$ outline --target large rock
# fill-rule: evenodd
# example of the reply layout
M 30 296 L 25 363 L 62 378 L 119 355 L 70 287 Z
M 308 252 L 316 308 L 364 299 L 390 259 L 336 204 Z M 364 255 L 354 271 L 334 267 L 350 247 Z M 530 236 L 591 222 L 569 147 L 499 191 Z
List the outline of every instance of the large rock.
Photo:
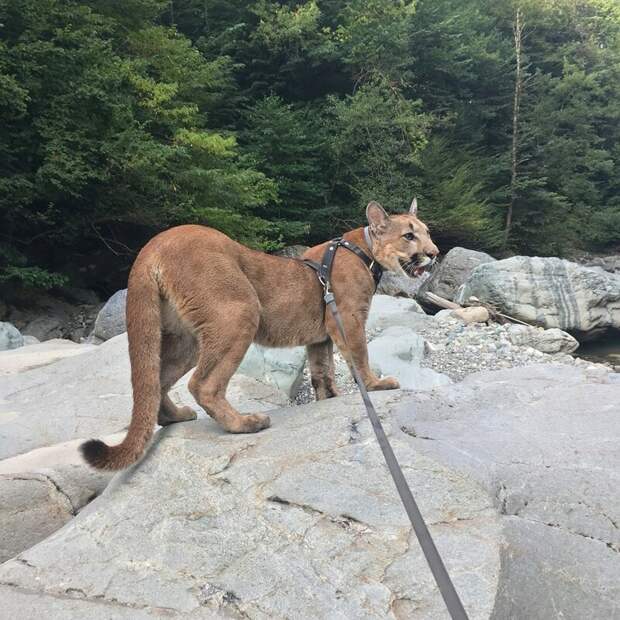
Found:
M 0 587 L 4 612 L 8 617 L 63 619 L 68 617 L 119 618 L 165 617 L 174 618 L 445 618 L 446 612 L 393 486 L 357 394 L 272 413 L 273 427 L 256 435 L 226 435 L 209 419 L 171 426 L 159 432 L 149 453 L 138 465 L 116 476 L 106 491 L 56 534 L 0 566 Z M 537 366 L 475 375 L 431 392 L 389 392 L 372 394 L 403 468 L 471 620 L 616 618 L 620 593 L 620 496 L 620 428 L 616 403 L 620 401 L 620 383 L 614 375 L 559 366 Z
M 559 328 L 578 337 L 593 336 L 611 328 L 620 329 L 620 277 L 604 272 L 591 269 L 557 258 L 547 258 L 520 256 L 481 265 L 474 270 L 457 295 L 456 302 L 462 304 L 472 295 L 485 302 L 494 304 L 503 312 L 518 319 L 547 328 Z
M 16 327 L 10 323 L 6 322 L 0 322 L 0 351 L 12 350 L 24 346 L 24 340 L 22 335 Z
M 289 396 L 289 398 L 294 398 L 298 390 L 303 377 L 303 371 L 306 359 L 306 347 L 298 347 L 283 349 L 271 349 L 254 344 L 248 350 L 238 370 L 242 374 L 256 379 L 264 383 L 275 385 L 279 389 Z
M 100 472 L 87 467 L 78 452 L 78 441 L 39 449 L 26 454 L 0 461 L 0 494 L 2 498 L 0 505 L 0 563 L 44 539 L 70 520 L 90 501 L 104 489 L 112 476 L 110 472 Z M 110 436 L 109 440 L 115 444 L 121 436 Z
M 452 301 L 459 287 L 466 281 L 474 269 L 482 264 L 496 262 L 494 258 L 486 253 L 459 247 L 455 247 L 448 252 L 438 266 L 432 271 L 430 276 L 418 290 L 417 298 L 424 302 L 426 293 L 430 292 Z
M 70 340 L 54 339 L 41 343 L 29 344 L 14 350 L 0 352 L 0 375 L 15 374 L 27 370 L 52 363 L 64 358 L 82 354 L 94 349 L 94 345 L 78 344 Z
M 122 289 L 113 294 L 105 304 L 98 314 L 91 334 L 89 340 L 96 343 L 103 342 L 121 334 L 126 331 L 126 318 L 125 313 L 126 305 L 127 289 Z
M 519 618 L 530 620 L 600 618 L 617 618 L 620 595 L 620 428 L 620 376 L 599 371 L 586 371 L 567 366 L 541 365 L 469 376 L 462 383 L 442 388 L 441 393 L 419 393 L 415 414 L 407 403 L 395 414 L 412 437 L 412 448 L 449 465 L 482 485 L 495 499 L 495 504 L 503 520 L 502 571 L 492 619 Z
M 377 289 L 377 294 L 389 295 L 396 297 L 401 297 L 414 298 L 423 284 L 430 276 L 425 271 L 421 276 L 413 278 L 393 273 L 389 271 L 385 271 L 382 276 Z
M 114 433 L 125 428 L 131 417 L 132 397 L 126 335 L 120 335 L 84 354 L 15 375 L 0 377 L 0 459 L 24 453 L 36 448 L 75 439 Z M 234 406 L 244 412 L 269 409 L 288 403 L 287 396 L 274 386 L 265 385 L 249 377 L 235 375 L 229 387 L 229 397 Z M 174 398 L 201 411 L 186 391 L 181 395 L 173 394 Z M 179 384 L 179 391 L 187 381 L 186 377 Z
M 427 316 L 417 302 L 411 299 L 405 298 L 396 298 L 386 295 L 375 295 L 372 299 L 371 307 L 368 318 L 367 325 L 367 330 L 371 337 L 389 327 L 395 326 L 408 327 L 415 329 L 416 326 L 431 321 L 432 317 Z
M 421 364 L 426 352 L 426 344 L 424 339 L 408 327 L 394 326 L 386 329 L 369 343 L 368 348 L 371 368 L 380 376 L 393 376 L 397 378 L 402 389 L 411 390 L 423 390 L 432 389 L 440 385 L 451 383 L 450 377 L 427 368 L 422 368 Z
M 545 329 L 522 325 L 513 324 L 508 327 L 508 338 L 512 344 L 520 346 L 529 346 L 544 353 L 554 354 L 557 353 L 565 353 L 570 354 L 577 350 L 579 346 L 579 342 L 569 334 L 557 328 Z
M 446 612 L 385 467 L 358 396 L 273 412 L 273 428 L 252 436 L 224 435 L 212 421 L 199 421 L 173 426 L 159 433 L 147 457 L 138 466 L 117 476 L 101 496 L 84 509 L 72 522 L 40 544 L 0 567 L 0 584 L 5 614 L 22 604 L 25 591 L 30 595 L 26 613 L 21 606 L 19 617 L 65 618 L 71 614 L 96 618 L 122 617 L 127 608 L 155 616 L 186 618 L 439 618 Z M 408 448 L 409 437 L 388 422 L 392 441 L 472 619 L 490 617 L 500 574 L 501 532 L 491 496 L 453 470 Z M 373 395 L 382 411 L 396 394 Z

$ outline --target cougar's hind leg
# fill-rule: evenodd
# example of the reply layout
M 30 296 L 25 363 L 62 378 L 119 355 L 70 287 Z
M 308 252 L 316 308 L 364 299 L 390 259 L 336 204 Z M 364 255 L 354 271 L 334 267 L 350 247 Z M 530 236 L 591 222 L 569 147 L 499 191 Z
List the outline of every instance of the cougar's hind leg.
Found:
M 188 333 L 178 332 L 180 333 L 166 333 L 162 335 L 161 356 L 161 368 L 160 379 L 162 395 L 162 399 L 158 416 L 158 425 L 165 426 L 177 422 L 194 420 L 197 416 L 196 412 L 189 406 L 177 406 L 172 400 L 168 394 L 169 389 L 186 373 L 196 364 L 196 344 L 194 338 Z
M 338 395 L 335 380 L 333 353 L 333 342 L 329 337 L 326 341 L 319 343 L 312 344 L 307 346 L 307 350 L 312 383 L 317 400 L 327 399 Z
M 228 302 L 220 311 L 210 313 L 212 319 L 198 329 L 198 339 L 199 351 L 197 367 L 189 383 L 189 388 L 195 399 L 218 424 L 228 432 L 237 433 L 253 433 L 268 427 L 270 423 L 269 417 L 261 414 L 242 415 L 234 409 L 226 399 L 226 390 L 231 377 L 237 369 L 247 350 L 253 341 L 258 327 L 260 306 L 253 289 L 249 289 L 247 300 L 242 302 Z

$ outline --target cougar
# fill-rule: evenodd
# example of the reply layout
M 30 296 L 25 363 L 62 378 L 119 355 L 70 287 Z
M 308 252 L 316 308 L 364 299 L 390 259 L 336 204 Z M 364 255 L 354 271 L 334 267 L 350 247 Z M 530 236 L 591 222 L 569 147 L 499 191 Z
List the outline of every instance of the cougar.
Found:
M 368 390 L 396 389 L 400 386 L 394 377 L 377 377 L 369 367 L 365 326 L 376 283 L 366 263 L 350 251 L 338 250 L 333 266 L 331 282 L 345 327 L 346 343 L 341 338 L 330 313 L 326 312 L 321 285 L 314 270 L 301 260 L 270 255 L 247 248 L 214 229 L 197 225 L 182 225 L 158 234 L 139 253 L 129 275 L 126 312 L 134 412 L 125 438 L 119 445 L 109 446 L 98 440 L 86 441 L 81 447 L 85 460 L 95 468 L 114 470 L 125 468 L 140 458 L 158 422 L 161 426 L 197 418 L 193 408 L 176 406 L 168 395 L 169 389 L 195 365 L 188 387 L 197 402 L 224 430 L 234 433 L 254 433 L 271 425 L 267 414 L 240 415 L 226 399 L 227 386 L 252 342 L 268 347 L 306 346 L 313 387 L 318 400 L 337 396 L 334 374 L 333 347 L 334 342 L 349 365 L 354 362 Z M 349 231 L 342 238 L 358 246 L 385 270 L 412 277 L 418 276 L 438 253 L 425 224 L 418 218 L 415 198 L 408 212 L 390 216 L 374 201 L 365 209 L 369 226 Z M 309 248 L 302 257 L 320 262 L 327 243 Z

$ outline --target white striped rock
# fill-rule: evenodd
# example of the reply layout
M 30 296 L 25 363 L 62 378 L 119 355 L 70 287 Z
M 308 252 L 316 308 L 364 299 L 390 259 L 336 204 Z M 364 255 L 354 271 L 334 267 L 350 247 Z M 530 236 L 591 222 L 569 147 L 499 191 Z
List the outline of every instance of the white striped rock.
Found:
M 559 328 L 579 338 L 595 336 L 609 329 L 620 329 L 620 276 L 589 268 L 558 258 L 548 258 L 518 256 L 482 265 L 475 268 L 457 294 L 456 301 L 462 304 L 472 295 L 484 302 L 495 304 L 501 311 L 526 322 L 548 328 Z

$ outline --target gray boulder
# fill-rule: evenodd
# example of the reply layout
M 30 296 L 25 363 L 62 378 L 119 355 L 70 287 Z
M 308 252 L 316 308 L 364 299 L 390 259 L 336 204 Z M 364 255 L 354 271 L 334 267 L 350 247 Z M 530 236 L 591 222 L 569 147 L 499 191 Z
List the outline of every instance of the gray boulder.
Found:
M 16 374 L 34 368 L 50 364 L 64 358 L 82 354 L 94 349 L 94 345 L 78 344 L 70 340 L 54 339 L 43 342 L 30 343 L 26 341 L 32 337 L 24 336 L 24 346 L 14 350 L 0 351 L 0 375 Z
M 126 320 L 125 313 L 126 305 L 127 289 L 122 289 L 113 294 L 105 304 L 98 314 L 91 334 L 89 340 L 95 343 L 103 342 L 121 334 L 126 331 Z
M 274 412 L 272 428 L 256 435 L 225 435 L 209 420 L 175 425 L 159 432 L 149 454 L 138 466 L 117 476 L 104 492 L 63 529 L 0 567 L 0 585 L 5 613 L 23 603 L 23 592 L 29 592 L 28 614 L 62 619 L 76 613 L 94 618 L 121 617 L 126 610 L 176 618 L 382 618 L 413 617 L 435 619 L 446 613 L 388 474 L 357 395 Z M 388 420 L 392 441 L 472 619 L 491 616 L 500 573 L 501 531 L 492 496 L 451 469 L 408 448 L 409 438 Z M 395 393 L 372 395 L 383 412 Z
M 83 354 L 58 361 L 52 364 L 17 374 L 0 377 L 0 459 L 24 453 L 39 447 L 52 445 L 74 439 L 85 438 L 118 432 L 127 426 L 131 415 L 132 397 L 126 335 L 122 334 Z M 270 409 L 288 403 L 287 396 L 274 386 L 260 383 L 255 379 L 236 374 L 229 387 L 229 399 L 242 412 Z M 189 375 L 179 381 L 178 392 L 172 395 L 180 403 L 189 405 L 201 411 L 184 387 Z
M 428 273 L 424 273 L 420 276 L 415 278 L 399 275 L 385 270 L 382 276 L 377 289 L 377 294 L 389 295 L 396 297 L 401 297 L 414 298 L 425 281 L 430 277 Z
M 547 328 L 559 328 L 578 337 L 593 337 L 610 328 L 620 329 L 620 277 L 604 272 L 583 267 L 562 259 L 519 256 L 481 265 L 474 270 L 459 292 L 456 301 L 462 304 L 472 295 L 485 302 L 494 304 L 503 312 L 518 319 Z
M 367 323 L 367 330 L 372 338 L 374 334 L 379 333 L 389 327 L 396 326 L 402 326 L 414 329 L 419 325 L 428 323 L 433 318 L 426 315 L 421 307 L 415 300 L 406 298 L 395 297 L 379 294 L 373 297 Z
M 90 501 L 104 489 L 112 476 L 111 472 L 101 472 L 90 469 L 83 462 L 78 452 L 77 441 L 68 444 L 36 450 L 24 455 L 0 461 L 0 494 L 2 498 L 0 505 L 0 563 L 41 541 L 68 522 Z
M 23 618 L 146 618 L 162 615 L 173 618 L 406 618 L 434 619 L 447 614 L 390 479 L 357 394 L 272 413 L 273 427 L 256 435 L 227 435 L 209 419 L 174 425 L 159 432 L 147 456 L 133 468 L 117 475 L 101 496 L 84 508 L 71 522 L 39 544 L 0 566 L 0 587 L 4 613 Z M 561 366 L 542 365 L 476 375 L 430 392 L 389 392 L 372 394 L 403 468 L 471 620 L 615 618 L 620 594 L 620 497 L 620 428 L 616 403 L 620 401 L 620 383 L 613 374 Z
M 67 318 L 63 315 L 51 315 L 49 316 L 38 316 L 26 324 L 23 328 L 23 332 L 29 336 L 33 337 L 40 341 L 46 341 L 52 339 L 61 339 L 63 336 L 63 326 Z
M 480 265 L 495 262 L 494 258 L 486 253 L 459 247 L 455 247 L 448 252 L 438 266 L 431 272 L 430 277 L 421 285 L 416 297 L 424 303 L 426 293 L 430 292 L 449 300 L 453 300 L 459 287 L 466 281 L 474 269 Z
M 557 328 L 546 329 L 514 324 L 509 326 L 507 332 L 508 338 L 512 344 L 522 346 L 529 346 L 544 353 L 554 354 L 559 353 L 565 353 L 570 354 L 577 350 L 579 346 L 579 342 L 569 334 Z
M 406 327 L 393 326 L 386 329 L 369 343 L 368 348 L 371 367 L 380 376 L 393 376 L 398 379 L 402 389 L 411 390 L 426 390 L 450 383 L 450 378 L 446 375 L 436 372 L 429 368 L 422 368 L 421 364 L 426 352 L 426 345 L 425 340 L 410 328 Z
M 294 398 L 301 384 L 306 357 L 306 347 L 297 347 L 285 349 L 271 349 L 254 344 L 248 350 L 238 370 L 239 373 L 256 379 L 262 382 L 273 385 L 286 394 L 290 398 Z
M 24 340 L 22 335 L 16 327 L 10 323 L 6 322 L 0 322 L 0 351 L 12 350 L 24 346 Z
M 620 426 L 619 421 L 620 383 L 618 375 L 560 365 L 540 365 L 472 375 L 459 384 L 447 386 L 432 398 L 420 393 L 414 418 L 407 403 L 394 413 L 412 437 L 412 448 L 457 470 L 480 484 L 494 499 L 503 527 L 502 568 L 492 619 L 515 618 L 533 620 L 599 618 L 617 618 L 620 593 L 620 494 Z

